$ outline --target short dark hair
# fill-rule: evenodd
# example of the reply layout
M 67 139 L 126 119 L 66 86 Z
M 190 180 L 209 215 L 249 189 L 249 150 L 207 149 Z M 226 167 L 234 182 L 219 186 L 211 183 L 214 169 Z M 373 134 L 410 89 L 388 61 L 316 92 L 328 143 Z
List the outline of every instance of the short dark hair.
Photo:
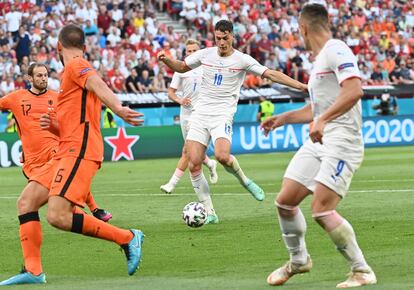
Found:
M 61 29 L 58 39 L 65 48 L 74 48 L 83 49 L 85 42 L 85 35 L 82 29 L 78 26 L 74 24 L 68 24 Z
M 233 25 L 231 21 L 225 20 L 221 20 L 217 22 L 215 26 L 215 31 L 219 31 L 224 32 L 229 31 L 227 32 L 233 33 Z
M 329 30 L 329 18 L 327 9 L 322 5 L 314 3 L 315 4 L 308 4 L 304 6 L 300 14 L 300 18 L 304 19 L 309 25 L 310 28 L 314 30 L 320 30 L 321 28 L 325 30 Z
M 49 76 L 49 71 L 47 66 L 45 64 L 39 63 L 32 63 L 29 67 L 27 73 L 29 76 L 33 77 L 34 69 L 37 67 L 44 67 L 47 71 L 47 72 Z

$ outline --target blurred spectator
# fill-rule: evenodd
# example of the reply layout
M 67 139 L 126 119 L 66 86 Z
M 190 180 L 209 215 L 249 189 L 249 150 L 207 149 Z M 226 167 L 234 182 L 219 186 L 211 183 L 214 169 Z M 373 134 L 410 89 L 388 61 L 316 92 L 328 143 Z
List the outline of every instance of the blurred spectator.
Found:
M 83 29 L 86 37 L 87 36 L 92 36 L 97 35 L 99 31 L 98 32 L 98 27 L 94 24 L 92 22 L 89 18 L 88 20 L 87 18 L 86 23 L 83 27 Z
M 24 56 L 29 56 L 30 54 L 30 49 L 31 41 L 28 33 L 22 25 L 19 29 L 19 31 L 18 35 L 16 39 L 16 56 L 20 64 Z
M 152 88 L 153 92 L 167 92 L 167 89 L 166 82 L 162 73 L 160 71 L 153 80 L 152 84 Z
M 139 91 L 142 93 L 147 93 L 151 91 L 152 87 L 151 88 L 152 81 L 149 77 L 149 73 L 148 70 L 144 69 L 142 72 L 141 78 L 140 76 L 139 79 L 139 83 L 138 81 Z
M 15 87 L 13 77 L 9 76 L 5 74 L 3 74 L 2 80 L 0 84 L 0 88 L 2 93 L 2 95 L 6 95 L 10 93 L 15 90 Z
M 7 25 L 7 31 L 11 33 L 12 33 L 13 37 L 17 37 L 19 31 L 19 27 L 20 27 L 23 14 L 19 11 L 17 11 L 16 7 L 13 3 L 10 7 L 10 11 L 5 14 L 5 18 Z
M 22 75 L 18 75 L 15 80 L 14 82 L 14 86 L 15 90 L 21 89 L 25 89 L 26 87 L 26 83 L 25 83 Z
M 263 79 L 259 76 L 256 76 L 252 74 L 248 74 L 245 79 L 243 85 L 244 88 L 249 89 L 256 89 L 261 87 L 263 83 Z
M 57 70 L 52 69 L 50 72 L 49 78 L 48 81 L 48 88 L 55 91 L 59 91 L 60 85 L 60 83 L 58 75 L 56 71 Z
M 374 68 L 373 74 L 372 72 L 370 80 L 368 80 L 368 84 L 373 85 L 381 85 L 385 84 L 385 79 L 381 71 L 381 67 L 382 66 L 378 65 Z
M 116 69 L 115 69 L 113 77 L 111 79 L 112 89 L 113 89 L 115 93 L 124 93 L 126 92 L 125 83 L 125 79 L 118 68 Z
M 125 82 L 126 89 L 128 93 L 139 93 L 139 78 L 136 70 L 132 68 L 131 73 L 126 79 L 126 84 Z

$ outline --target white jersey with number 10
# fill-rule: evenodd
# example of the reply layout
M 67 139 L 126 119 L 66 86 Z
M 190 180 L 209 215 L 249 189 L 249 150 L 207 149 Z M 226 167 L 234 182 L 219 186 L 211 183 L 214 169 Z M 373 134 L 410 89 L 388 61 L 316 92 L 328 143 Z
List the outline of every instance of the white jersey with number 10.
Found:
M 268 68 L 263 66 L 250 56 L 237 50 L 231 55 L 226 57 L 219 56 L 217 47 L 213 47 L 200 50 L 192 54 L 185 59 L 186 65 L 193 69 L 202 66 L 203 70 L 202 81 L 197 103 L 194 110 L 196 114 L 209 115 L 215 115 L 228 116 L 232 118 L 237 109 L 237 105 L 241 87 L 244 81 L 246 73 L 252 73 L 261 76 Z

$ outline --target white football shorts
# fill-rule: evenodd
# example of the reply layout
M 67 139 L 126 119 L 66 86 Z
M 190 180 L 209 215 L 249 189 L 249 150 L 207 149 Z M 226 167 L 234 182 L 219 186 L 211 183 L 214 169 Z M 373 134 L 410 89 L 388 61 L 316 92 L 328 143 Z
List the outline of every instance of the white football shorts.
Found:
M 297 152 L 292 159 L 287 168 L 284 177 L 294 180 L 302 184 L 313 192 L 317 182 L 321 183 L 337 193 L 341 198 L 345 197 L 351 183 L 354 172 L 358 169 L 363 159 L 364 151 L 362 140 L 358 138 L 353 142 L 343 142 L 344 140 L 338 143 L 332 142 L 328 142 L 324 138 L 324 144 L 313 143 L 309 138 L 305 143 Z
M 226 138 L 231 144 L 232 134 L 232 118 L 227 116 L 218 116 L 196 115 L 193 113 L 190 119 L 190 128 L 186 140 L 196 141 L 206 146 L 207 147 L 211 139 L 215 145 L 216 140 L 220 138 Z

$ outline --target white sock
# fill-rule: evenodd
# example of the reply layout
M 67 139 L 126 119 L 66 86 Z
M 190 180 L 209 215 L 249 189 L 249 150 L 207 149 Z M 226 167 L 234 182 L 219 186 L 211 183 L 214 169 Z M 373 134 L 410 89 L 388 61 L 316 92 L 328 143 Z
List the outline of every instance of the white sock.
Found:
M 175 187 L 183 175 L 184 173 L 185 172 L 178 168 L 177 167 L 174 173 L 170 179 L 168 183 L 173 184 Z
M 357 243 L 355 233 L 351 225 L 348 221 L 344 219 L 342 223 L 334 229 L 327 233 L 336 246 L 337 250 L 342 254 L 349 263 L 351 267 L 352 271 L 357 270 L 371 270 L 365 259 L 362 252 Z
M 233 175 L 239 180 L 240 184 L 244 186 L 247 185 L 247 184 L 249 180 L 245 175 L 240 166 L 236 158 L 232 155 L 231 156 L 232 160 L 233 159 L 231 164 L 230 166 L 224 165 L 225 170 Z
M 306 246 L 305 239 L 305 235 L 307 228 L 306 221 L 300 208 L 281 205 L 276 205 L 279 207 L 278 210 L 279 222 L 286 248 L 290 254 L 290 260 L 294 263 L 303 265 L 307 263 L 308 252 Z M 294 217 L 286 217 L 282 216 L 279 212 L 280 210 L 289 211 L 295 211 Z
M 214 163 L 213 160 L 211 160 L 206 154 L 204 161 L 203 159 L 203 164 L 205 165 L 210 169 L 212 168 Z
M 215 213 L 210 194 L 209 187 L 208 183 L 202 171 L 201 171 L 194 173 L 190 173 L 190 176 L 191 180 L 194 190 L 198 197 L 199 201 L 200 202 L 204 205 L 207 212 L 207 214 L 213 214 Z

